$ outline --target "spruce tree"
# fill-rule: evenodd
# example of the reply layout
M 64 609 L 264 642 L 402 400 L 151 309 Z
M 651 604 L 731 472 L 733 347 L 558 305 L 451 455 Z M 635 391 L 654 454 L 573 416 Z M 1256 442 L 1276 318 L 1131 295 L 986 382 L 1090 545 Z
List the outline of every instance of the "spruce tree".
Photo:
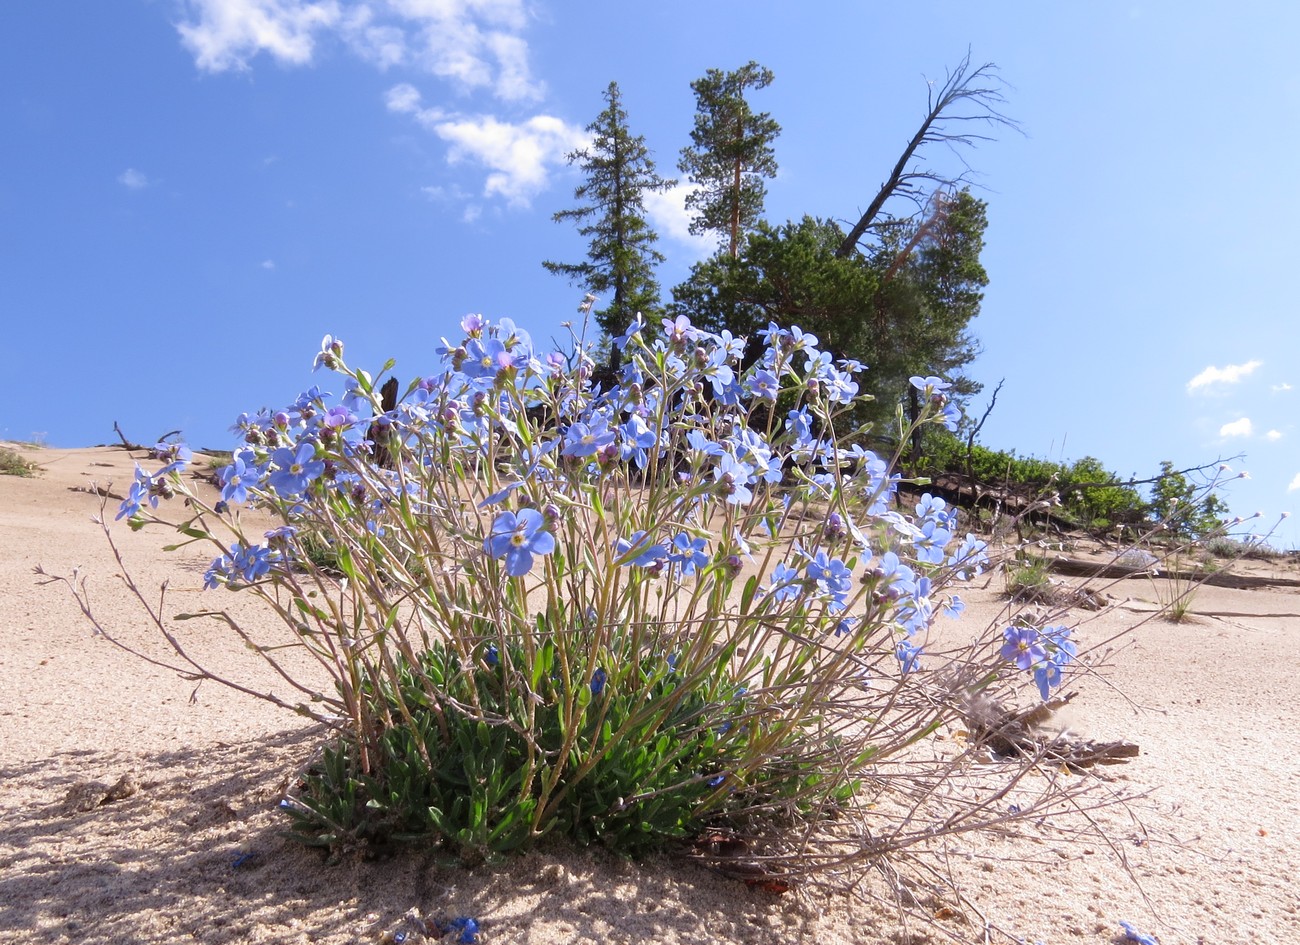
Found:
M 586 262 L 571 264 L 546 261 L 542 264 L 550 272 L 562 275 L 608 303 L 595 309 L 596 322 L 608 338 L 621 335 L 638 312 L 649 317 L 660 312 L 659 288 L 653 268 L 665 258 L 653 246 L 659 237 L 645 219 L 644 194 L 670 189 L 677 181 L 659 178 L 643 137 L 630 134 L 618 84 L 612 81 L 603 95 L 606 107 L 586 129 L 592 136 L 591 144 L 566 156 L 570 164 L 577 164 L 585 174 L 585 181 L 575 189 L 574 196 L 581 205 L 554 213 L 555 222 L 571 220 L 580 224 L 577 232 L 590 239 Z M 611 345 L 610 370 L 617 370 L 620 356 Z
M 686 200 L 687 209 L 697 211 L 689 230 L 696 235 L 715 231 L 726 241 L 727 255 L 734 259 L 738 256 L 742 234 L 751 229 L 761 217 L 766 190 L 762 179 L 774 177 L 777 169 L 772 143 L 780 132 L 780 125 L 766 113 L 754 113 L 745 97 L 746 90 L 766 88 L 775 78 L 770 70 L 753 61 L 730 73 L 712 69 L 690 85 L 698 100 L 695 124 L 691 134 L 692 145 L 682 150 L 678 169 L 699 187 Z

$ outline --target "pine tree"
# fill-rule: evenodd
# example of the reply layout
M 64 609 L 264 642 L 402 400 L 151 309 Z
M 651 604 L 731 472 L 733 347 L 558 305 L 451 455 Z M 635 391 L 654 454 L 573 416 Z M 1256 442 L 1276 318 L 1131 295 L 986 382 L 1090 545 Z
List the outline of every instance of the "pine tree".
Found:
M 644 194 L 670 189 L 677 181 L 659 178 L 643 136 L 631 135 L 617 82 L 611 82 L 602 97 L 608 105 L 586 129 L 593 137 L 591 145 L 568 154 L 569 164 L 577 164 L 587 177 L 575 190 L 574 197 L 581 205 L 554 213 L 555 222 L 571 220 L 581 224 L 577 232 L 590 239 L 587 262 L 570 264 L 547 261 L 542 264 L 549 271 L 566 277 L 600 299 L 608 296 L 608 304 L 594 311 L 598 325 L 609 338 L 621 334 L 638 312 L 649 316 L 660 311 L 659 288 L 653 268 L 665 258 L 653 247 L 658 237 L 645 218 Z M 611 346 L 610 371 L 618 370 L 618 351 Z
M 727 253 L 734 260 L 739 254 L 741 235 L 753 227 L 761 217 L 766 190 L 762 179 L 774 177 L 777 169 L 772 143 L 780 132 L 780 125 L 766 113 L 754 113 L 745 98 L 746 90 L 766 88 L 774 79 L 772 71 L 752 61 L 733 73 L 712 69 L 690 85 L 698 102 L 691 146 L 683 149 L 678 167 L 699 188 L 687 198 L 686 207 L 697 212 L 689 231 L 696 235 L 716 231 L 726 239 Z

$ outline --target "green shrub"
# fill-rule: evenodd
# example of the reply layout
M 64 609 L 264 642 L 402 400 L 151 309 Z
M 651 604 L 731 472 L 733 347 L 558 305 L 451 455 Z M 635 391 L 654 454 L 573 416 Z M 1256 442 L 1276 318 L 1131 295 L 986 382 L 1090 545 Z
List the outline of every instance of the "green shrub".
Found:
M 8 475 L 28 478 L 33 477 L 38 469 L 37 465 L 26 460 L 21 454 L 14 450 L 6 447 L 0 447 L 0 475 Z

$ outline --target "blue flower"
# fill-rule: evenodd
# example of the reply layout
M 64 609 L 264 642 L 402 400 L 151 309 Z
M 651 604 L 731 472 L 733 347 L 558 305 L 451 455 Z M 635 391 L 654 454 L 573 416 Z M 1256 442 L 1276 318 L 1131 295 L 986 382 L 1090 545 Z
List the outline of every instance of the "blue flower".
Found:
M 907 674 L 920 669 L 920 659 L 923 654 L 923 648 L 903 639 L 897 643 L 896 650 L 896 655 L 899 661 L 902 673 Z
M 310 482 L 323 474 L 325 467 L 324 462 L 315 458 L 316 446 L 312 441 L 304 441 L 294 450 L 287 447 L 278 448 L 272 453 L 271 462 L 277 467 L 268 480 L 268 486 L 282 496 L 299 495 L 307 489 Z
M 927 520 L 920 527 L 920 534 L 913 538 L 913 542 L 916 548 L 916 560 L 937 564 L 942 564 L 944 560 L 944 550 L 952 537 L 951 532 L 941 527 L 934 520 Z
M 745 385 L 750 394 L 757 399 L 775 402 L 779 393 L 779 382 L 775 374 L 765 369 L 761 369 L 754 372 Z
M 533 347 L 531 337 L 527 331 L 517 326 L 511 318 L 503 317 L 498 321 L 493 333 L 502 340 L 506 348 L 513 355 L 515 366 L 520 366 L 527 360 Z
M 859 384 L 853 379 L 850 373 L 831 370 L 825 382 L 828 400 L 833 403 L 849 403 L 859 394 Z
M 459 917 L 444 923 L 435 923 L 437 930 L 443 935 L 457 933 L 456 942 L 462 945 L 474 945 L 478 940 L 478 935 L 480 931 L 479 925 L 475 919 L 468 917 Z
M 925 493 L 915 507 L 916 514 L 920 519 L 933 518 L 946 522 L 947 514 L 946 510 L 947 504 L 944 499 Z
M 786 429 L 792 433 L 795 439 L 796 448 L 809 446 L 812 442 L 812 416 L 805 408 L 801 408 L 789 411 L 786 423 Z
M 618 428 L 618 432 L 622 435 L 621 456 L 625 461 L 629 459 L 639 468 L 645 468 L 648 458 L 648 450 L 658 444 L 658 437 L 642 418 L 634 414 L 629 420 Z
M 976 575 L 983 573 L 984 566 L 988 563 L 986 543 L 968 533 L 960 545 L 946 561 L 946 566 L 954 570 L 957 579 L 966 581 L 971 574 Z
M 220 473 L 220 479 L 222 486 L 221 496 L 223 501 L 243 504 L 248 501 L 248 480 L 250 469 L 248 461 L 254 458 L 251 451 L 241 450 L 233 455 L 231 463 L 222 469 Z M 255 472 L 257 467 L 252 467 Z
M 1133 925 L 1126 921 L 1119 921 L 1124 934 L 1124 941 L 1136 943 L 1136 945 L 1159 945 L 1158 940 L 1154 935 L 1140 931 Z
M 940 378 L 936 376 L 929 376 L 925 377 L 917 376 L 913 376 L 908 379 L 912 386 L 923 393 L 930 392 L 943 392 L 948 390 L 951 385 Z
M 782 478 L 781 462 L 774 458 L 772 449 L 761 434 L 743 426 L 731 439 L 737 456 L 752 467 L 755 476 L 771 484 L 779 483 Z
M 522 479 L 509 483 L 496 492 L 491 494 L 479 503 L 478 508 L 483 508 L 502 503 L 515 490 L 528 484 L 527 480 Z
M 172 443 L 160 442 L 152 449 L 153 457 L 167 464 L 156 474 L 160 476 L 183 471 L 192 460 L 192 452 L 184 443 Z
M 357 422 L 358 417 L 345 406 L 341 405 L 336 405 L 329 408 L 325 413 L 322 422 L 325 427 L 336 429 L 349 427 Z
M 231 546 L 231 553 L 232 569 L 237 572 L 242 580 L 246 583 L 253 583 L 269 572 L 274 554 L 268 547 L 260 546 L 243 546 L 237 543 Z
M 1039 632 L 1035 629 L 1028 627 L 1011 626 L 1004 629 L 1005 642 L 1000 652 L 1002 658 L 1015 664 L 1019 670 L 1028 670 L 1047 659 L 1047 653 L 1041 641 Z
M 129 490 L 127 496 L 122 502 L 115 520 L 119 520 L 124 517 L 130 518 L 137 514 L 141 504 L 146 498 L 150 498 L 151 477 L 136 463 L 135 468 L 135 478 Z M 151 500 L 153 506 L 157 507 L 157 499 L 155 495 Z
M 704 432 L 698 429 L 691 429 L 687 434 L 687 441 L 692 450 L 704 456 L 721 456 L 724 451 L 722 446 L 708 439 Z
M 805 569 L 806 578 L 817 583 L 818 588 L 828 595 L 834 600 L 842 604 L 845 596 L 852 586 L 852 572 L 839 558 L 830 558 L 823 550 L 819 550 L 808 556 L 809 562 Z
M 706 539 L 702 537 L 692 538 L 686 533 L 681 533 L 673 539 L 672 546 L 675 551 L 670 554 L 670 560 L 680 566 L 681 574 L 685 577 L 695 573 L 698 568 L 707 566 L 709 558 L 705 551 Z
M 669 555 L 662 543 L 652 543 L 651 537 L 647 531 L 635 531 L 629 539 L 618 539 L 615 548 L 620 564 L 626 566 L 650 567 Z M 627 558 L 634 551 L 634 556 Z
M 644 326 L 644 320 L 641 313 L 637 313 L 635 317 L 623 334 L 612 340 L 613 344 L 621 351 L 625 350 L 629 345 L 633 338 L 638 337 Z
M 604 689 L 607 679 L 607 672 L 602 668 L 598 668 L 593 672 L 590 684 L 590 688 L 593 696 L 599 696 Z
M 466 344 L 467 357 L 461 369 L 466 376 L 472 378 L 496 377 L 500 373 L 514 366 L 514 362 L 504 343 L 494 337 L 485 340 L 473 339 Z
M 883 554 L 878 563 L 872 570 L 872 575 L 878 581 L 876 592 L 894 601 L 916 593 L 916 574 L 911 568 L 901 562 L 897 554 L 891 551 Z
M 329 333 L 322 338 L 321 349 L 314 360 L 313 371 L 323 366 L 332 370 L 338 366 L 338 360 L 342 355 L 344 346 L 342 340 L 333 338 Z
M 816 347 L 819 343 L 818 337 L 809 332 L 805 332 L 797 326 L 791 326 L 789 332 L 789 336 L 793 344 L 794 350 L 803 350 L 815 357 L 817 354 Z
M 515 577 L 525 575 L 533 568 L 533 554 L 546 555 L 554 551 L 555 541 L 553 535 L 543 530 L 546 518 L 535 509 L 523 509 L 517 514 L 507 511 L 500 512 L 494 520 L 490 534 L 484 539 L 484 550 L 491 558 L 498 559 L 505 558 L 507 574 Z
M 728 329 L 722 329 L 716 337 L 719 348 L 725 360 L 740 361 L 744 355 L 746 344 L 745 337 L 735 337 Z
M 753 498 L 753 493 L 747 486 L 753 479 L 754 471 L 752 467 L 737 460 L 729 454 L 723 453 L 714 471 L 714 476 L 725 496 L 725 502 L 735 505 L 748 504 Z
M 700 333 L 692 325 L 688 317 L 684 315 L 679 315 L 674 319 L 662 319 L 661 323 L 668 336 L 669 343 L 677 349 L 684 347 L 687 342 L 694 341 Z
M 768 590 L 773 599 L 779 602 L 796 598 L 802 593 L 803 587 L 802 579 L 798 570 L 783 563 L 777 563 L 773 570 Z
M 579 421 L 574 423 L 565 432 L 562 456 L 583 457 L 592 455 L 599 450 L 615 441 L 617 433 L 609 428 L 607 417 L 596 413 L 589 422 Z
M 1048 701 L 1052 689 L 1060 685 L 1061 679 L 1061 668 L 1057 663 L 1049 661 L 1038 664 L 1034 668 L 1034 680 L 1044 701 Z

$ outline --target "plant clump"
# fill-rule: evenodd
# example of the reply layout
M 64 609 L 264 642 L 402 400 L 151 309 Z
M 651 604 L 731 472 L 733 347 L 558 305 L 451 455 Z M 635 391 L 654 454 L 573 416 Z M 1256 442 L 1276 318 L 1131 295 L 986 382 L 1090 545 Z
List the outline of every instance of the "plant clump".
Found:
M 0 447 L 0 475 L 7 475 L 25 478 L 34 477 L 39 466 L 27 460 L 17 451 L 7 447 Z
M 333 726 L 331 740 L 282 805 L 304 841 L 340 849 L 406 841 L 437 844 L 471 861 L 561 836 L 634 854 L 682 842 L 708 859 L 707 837 L 741 837 L 765 876 L 834 871 L 1006 815 L 943 787 L 962 768 L 946 757 L 895 769 L 910 747 L 959 717 L 974 696 L 1032 680 L 1046 700 L 1077 652 L 1068 629 L 1022 619 L 950 654 L 931 648 L 929 631 L 938 612 L 961 613 L 960 584 L 987 566 L 985 542 L 959 531 L 955 509 L 927 493 L 913 507 L 898 509 L 896 457 L 880 457 L 837 423 L 863 401 L 856 362 L 838 361 L 807 332 L 768 325 L 758 360 L 743 370 L 744 339 L 698 329 L 682 316 L 653 329 L 638 318 L 617 341 L 622 357 L 616 385 L 594 386 L 588 349 L 543 353 L 514 323 L 467 316 L 462 340 L 439 346 L 440 365 L 384 404 L 377 378 L 346 363 L 342 342 L 327 335 L 315 361 L 342 384 L 338 399 L 315 386 L 285 409 L 240 417 L 241 444 L 219 476 L 222 500 L 209 507 L 183 481 L 184 448 L 170 446 L 157 473 L 140 472 L 119 514 L 137 528 L 158 522 L 158 499 L 184 493 L 194 512 L 178 529 L 189 539 L 217 544 L 206 587 L 256 594 L 279 616 L 284 636 L 267 640 L 211 612 L 278 671 L 296 695 L 266 697 Z M 939 377 L 915 377 L 923 424 L 953 426 L 958 419 Z M 310 656 L 333 682 L 326 692 L 297 679 L 285 654 L 290 648 Z M 264 534 L 246 531 L 237 512 L 247 504 L 272 512 L 280 522 Z M 935 822 L 916 823 L 927 796 L 945 805 Z M 879 802 L 893 790 L 909 799 L 896 809 Z

